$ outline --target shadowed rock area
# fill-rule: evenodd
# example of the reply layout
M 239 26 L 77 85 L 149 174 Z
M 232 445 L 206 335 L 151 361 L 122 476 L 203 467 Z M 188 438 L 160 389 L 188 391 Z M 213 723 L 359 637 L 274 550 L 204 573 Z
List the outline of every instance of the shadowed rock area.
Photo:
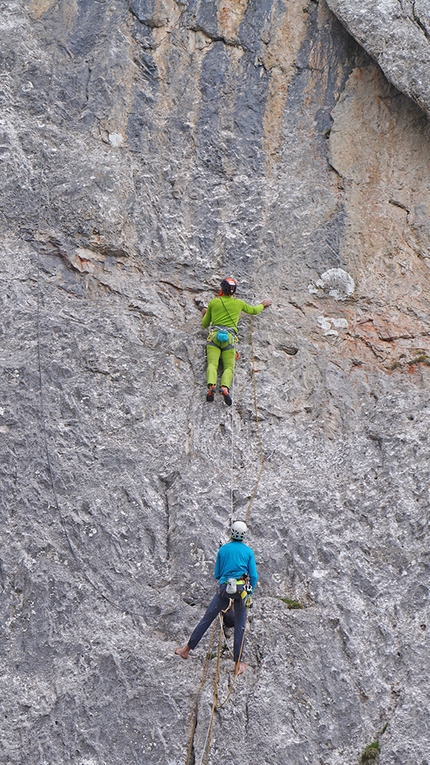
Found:
M 427 0 L 355 0 L 326 0 L 329 6 L 355 38 L 378 63 L 387 77 L 395 86 L 415 100 L 426 112 L 430 112 L 430 84 L 429 79 L 430 57 L 430 8 Z
M 2 601 L 1 762 L 7 765 L 124 765 L 201 765 L 209 739 L 209 764 L 339 765 L 362 762 L 366 747 L 377 740 L 381 765 L 429 765 L 428 671 L 429 661 L 429 432 L 430 128 L 425 111 L 386 80 L 382 70 L 352 38 L 322 0 L 0 0 L 1 314 L 0 488 L 2 499 L 1 597 Z M 210 726 L 217 659 L 209 660 L 193 733 L 192 718 L 209 644 L 209 632 L 186 662 L 174 655 L 175 646 L 184 644 L 214 592 L 213 565 L 220 541 L 227 541 L 230 518 L 247 515 L 260 578 L 246 630 L 245 671 Z M 243 316 L 231 410 L 217 393 L 214 404 L 205 403 L 205 332 L 201 327 L 201 311 L 228 275 L 238 279 L 238 296 L 254 304 L 271 297 L 273 306 L 251 321 Z M 232 637 L 222 647 L 218 693 L 222 703 L 233 685 Z M 385 39 L 392 39 L 392 27 L 380 26 Z

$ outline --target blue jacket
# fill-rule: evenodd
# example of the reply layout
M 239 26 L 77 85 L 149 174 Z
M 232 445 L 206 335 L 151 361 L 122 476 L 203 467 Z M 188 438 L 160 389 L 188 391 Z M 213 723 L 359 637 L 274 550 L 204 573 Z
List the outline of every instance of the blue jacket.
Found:
M 225 583 L 230 578 L 234 578 L 238 579 L 245 574 L 249 574 L 251 587 L 254 591 L 258 578 L 258 576 L 254 554 L 251 548 L 250 548 L 242 542 L 237 540 L 231 540 L 219 549 L 215 563 L 214 576 L 221 584 Z

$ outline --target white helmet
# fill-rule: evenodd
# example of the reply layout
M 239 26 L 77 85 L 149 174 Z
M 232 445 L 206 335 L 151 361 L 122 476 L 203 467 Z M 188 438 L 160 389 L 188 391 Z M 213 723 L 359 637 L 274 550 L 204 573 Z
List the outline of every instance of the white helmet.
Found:
M 244 538 L 247 531 L 247 527 L 245 522 L 241 521 L 233 521 L 231 528 L 231 538 L 235 540 L 242 541 Z

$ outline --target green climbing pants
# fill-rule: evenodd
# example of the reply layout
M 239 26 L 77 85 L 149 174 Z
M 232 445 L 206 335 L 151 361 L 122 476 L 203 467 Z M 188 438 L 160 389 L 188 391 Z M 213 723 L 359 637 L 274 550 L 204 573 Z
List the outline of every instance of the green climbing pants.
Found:
M 223 365 L 223 371 L 221 379 L 221 386 L 226 386 L 229 390 L 232 383 L 236 358 L 236 350 L 232 348 L 224 350 L 216 345 L 209 344 L 206 346 L 207 358 L 207 385 L 216 385 L 217 379 L 217 374 L 220 357 Z

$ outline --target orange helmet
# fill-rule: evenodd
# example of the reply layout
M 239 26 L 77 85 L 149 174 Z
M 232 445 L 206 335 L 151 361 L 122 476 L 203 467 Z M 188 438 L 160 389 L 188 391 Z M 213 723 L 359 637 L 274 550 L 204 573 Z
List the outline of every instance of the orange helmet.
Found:
M 225 295 L 232 295 L 235 293 L 237 285 L 236 281 L 232 278 L 225 278 L 221 283 L 221 289 L 218 296 Z

